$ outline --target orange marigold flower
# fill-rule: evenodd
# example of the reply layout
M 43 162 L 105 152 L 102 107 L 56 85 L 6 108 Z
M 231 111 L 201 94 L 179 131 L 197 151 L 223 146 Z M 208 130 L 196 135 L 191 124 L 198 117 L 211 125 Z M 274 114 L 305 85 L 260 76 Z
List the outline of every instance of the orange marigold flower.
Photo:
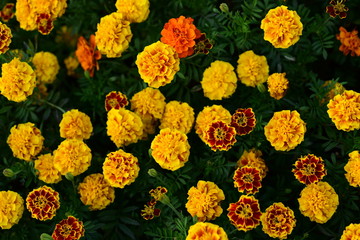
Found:
M 189 133 L 193 125 L 195 119 L 194 116 L 194 111 L 193 109 L 188 103 L 176 101 L 170 101 L 170 102 L 166 104 L 164 113 L 160 121 L 161 123 L 159 127 L 161 129 L 167 128 L 176 129 L 183 132 L 187 135 Z
M 189 227 L 188 234 L 185 240 L 200 240 L 204 239 L 219 240 L 228 240 L 228 237 L 224 229 L 219 226 L 218 225 L 206 222 L 197 222 L 197 223 Z
M 62 180 L 62 176 L 60 172 L 55 168 L 54 163 L 54 156 L 50 153 L 48 154 L 40 155 L 34 162 L 34 167 L 37 171 L 38 178 L 42 181 L 49 184 L 57 183 Z
M 31 215 L 31 217 L 42 221 L 50 220 L 56 215 L 56 211 L 60 208 L 60 204 L 59 193 L 54 190 L 51 188 L 46 186 L 42 186 L 42 187 L 35 189 L 28 194 L 26 200 L 26 206 L 29 211 L 30 211 Z
M 289 85 L 289 81 L 285 77 L 286 73 L 274 73 L 270 75 L 267 80 L 268 90 L 270 94 L 271 97 L 277 100 L 279 100 L 285 96 L 287 90 Z
M 340 40 L 341 45 L 340 45 L 339 49 L 346 57 L 350 52 L 351 56 L 360 56 L 360 39 L 358 35 L 358 31 L 356 30 L 355 29 L 350 32 L 348 32 L 345 28 L 341 26 L 339 29 L 340 33 L 336 35 L 336 37 L 339 41 Z
M 263 178 L 266 176 L 268 169 L 265 163 L 264 159 L 261 158 L 262 154 L 262 152 L 253 148 L 253 149 L 248 150 L 250 151 L 245 150 L 240 158 L 237 162 L 237 166 L 240 167 L 240 168 L 245 166 L 259 169 L 261 178 Z
M 0 45 L 0 54 L 6 53 L 9 48 L 10 42 L 11 44 L 12 35 L 11 30 L 7 25 L 0 22 L 0 40 L 1 38 Z
M 52 238 L 55 240 L 77 240 L 84 236 L 85 230 L 83 223 L 83 222 L 72 216 L 68 216 L 68 218 L 61 221 L 57 224 L 56 225 L 54 232 L 52 234 Z
M 152 198 L 154 198 L 155 201 L 160 201 L 168 191 L 165 187 L 158 186 L 157 188 L 153 189 L 150 190 L 149 193 L 150 194 Z
M 232 116 L 230 125 L 236 129 L 236 134 L 242 136 L 240 135 L 244 135 L 248 134 L 253 131 L 254 128 L 256 124 L 256 120 L 255 115 L 252 109 L 253 108 L 248 108 L 242 109 L 244 108 L 238 108 Z
M 218 150 L 223 151 L 227 151 L 235 144 L 236 140 L 236 132 L 235 128 L 230 126 L 226 123 L 222 121 L 216 121 L 218 122 L 213 122 L 209 127 L 207 131 L 207 134 L 204 140 L 207 145 L 210 146 L 213 151 L 217 151 Z
M 3 22 L 7 22 L 8 21 L 12 18 L 14 17 L 14 11 L 13 13 L 14 4 L 12 3 L 7 3 L 0 12 L 0 17 L 1 17 Z
M 234 187 L 238 188 L 239 193 L 240 192 L 244 192 L 247 194 L 253 194 L 257 193 L 262 186 L 261 182 L 262 180 L 259 169 L 255 167 L 251 167 L 243 166 L 245 167 L 237 168 L 236 170 L 233 177 L 234 183 Z
M 101 59 L 101 53 L 97 50 L 96 49 L 95 39 L 95 35 L 92 34 L 90 37 L 90 41 L 88 43 L 84 37 L 79 37 L 77 45 L 77 49 L 75 52 L 75 54 L 80 63 L 81 67 L 85 70 L 83 71 L 88 71 L 90 76 L 93 77 L 94 73 L 94 69 L 99 70 L 99 66 L 97 60 Z
M 191 55 L 194 53 L 195 39 L 200 38 L 201 33 L 192 22 L 195 21 L 191 18 L 185 18 L 183 15 L 178 18 L 173 18 L 168 21 L 164 26 L 163 30 L 161 32 L 162 37 L 160 38 L 161 42 L 165 43 L 175 48 L 176 52 L 179 54 L 179 58 L 183 58 Z
M 241 230 L 246 232 L 255 228 L 260 224 L 260 218 L 262 214 L 260 208 L 258 200 L 251 196 L 242 195 L 236 203 L 230 203 L 228 210 L 228 214 L 227 215 L 230 221 L 239 231 Z
M 50 14 L 45 13 L 41 13 L 39 14 L 38 14 L 35 21 L 39 32 L 44 35 L 48 35 L 52 30 L 54 27 L 52 19 Z
M 141 216 L 146 220 L 150 220 L 154 218 L 160 216 L 161 211 L 160 210 L 160 209 L 155 208 L 155 204 L 154 204 L 150 202 L 146 205 L 144 205 L 144 209 L 141 210 Z
M 346 0 L 332 0 L 328 3 L 331 5 L 326 7 L 326 12 L 329 13 L 330 16 L 334 18 L 338 15 L 341 19 L 346 18 L 347 14 L 346 12 L 349 10 L 345 5 Z
M 313 183 L 315 183 L 322 180 L 322 179 L 326 174 L 327 173 L 325 168 L 323 159 L 312 154 L 308 154 L 307 156 L 301 157 L 296 161 L 294 165 L 295 167 L 292 171 L 298 181 L 307 185 Z
M 350 157 L 347 164 L 343 167 L 346 172 L 345 176 L 350 185 L 351 186 L 355 187 L 359 187 L 360 185 L 360 155 L 359 151 L 351 151 L 353 152 L 349 153 L 349 157 Z
M 76 109 L 71 109 L 63 114 L 62 119 L 59 125 L 60 129 L 60 135 L 62 138 L 66 138 L 70 139 L 72 138 L 83 139 L 89 139 L 92 133 L 93 129 L 93 127 L 89 116 L 86 114 Z
M 0 191 L 0 228 L 3 229 L 9 229 L 14 225 L 18 223 L 21 218 L 23 214 L 24 208 L 24 201 L 22 197 L 16 192 L 10 191 Z
M 263 227 L 263 231 L 271 237 L 273 238 L 286 239 L 291 233 L 296 224 L 296 221 L 293 210 L 292 211 L 289 207 L 285 207 L 283 203 L 279 202 L 273 204 L 267 208 L 261 217 L 261 222 Z
M 117 109 L 123 108 L 128 105 L 129 102 L 128 101 L 126 95 L 120 92 L 114 91 L 112 91 L 106 95 L 105 100 L 105 108 L 107 112 L 111 110 L 112 108 Z
M 351 224 L 347 226 L 343 232 L 341 237 L 340 240 L 355 240 L 359 238 L 360 234 L 360 224 L 355 224 L 351 223 Z

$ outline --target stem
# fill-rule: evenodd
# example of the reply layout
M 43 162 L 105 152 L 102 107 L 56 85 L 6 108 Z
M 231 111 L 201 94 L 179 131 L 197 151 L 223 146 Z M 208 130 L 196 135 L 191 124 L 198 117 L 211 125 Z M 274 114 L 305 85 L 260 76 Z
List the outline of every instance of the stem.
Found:
M 42 102 L 49 105 L 50 106 L 58 110 L 63 113 L 65 113 L 65 110 L 58 106 L 45 100 L 39 100 Z

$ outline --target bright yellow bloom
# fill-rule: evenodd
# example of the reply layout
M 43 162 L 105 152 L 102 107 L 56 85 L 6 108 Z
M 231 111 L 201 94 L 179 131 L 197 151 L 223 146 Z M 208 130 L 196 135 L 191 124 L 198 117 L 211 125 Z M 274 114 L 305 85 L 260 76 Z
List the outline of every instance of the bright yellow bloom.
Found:
M 289 85 L 289 81 L 285 77 L 286 73 L 274 73 L 269 76 L 267 81 L 268 89 L 269 92 L 271 97 L 276 98 L 274 99 L 279 100 L 285 96 L 287 90 Z
M 90 119 L 89 116 L 84 113 L 77 110 L 78 109 L 73 109 L 69 111 L 68 111 L 63 114 L 62 119 L 59 125 L 60 129 L 60 136 L 63 138 L 89 139 L 92 133 L 93 129 L 93 127 Z
M 188 105 L 188 103 L 176 101 L 170 101 L 170 102 L 166 104 L 164 113 L 160 121 L 161 123 L 159 127 L 161 129 L 168 128 L 172 129 L 176 129 L 185 133 L 185 134 L 189 133 L 193 125 L 194 121 L 194 111 L 192 107 Z
M 7 142 L 13 153 L 14 157 L 27 161 L 29 161 L 42 151 L 44 138 L 41 134 L 41 131 L 31 122 L 15 125 L 10 129 L 10 134 L 7 139 Z
M 339 203 L 339 198 L 333 187 L 326 182 L 319 182 L 317 183 L 313 183 L 308 185 L 302 190 L 300 194 L 300 198 L 298 199 L 300 212 L 305 216 L 310 218 L 310 220 L 319 223 L 325 223 L 332 217 L 336 210 Z
M 53 83 L 56 78 L 56 76 L 58 73 L 60 68 L 56 55 L 50 52 L 39 52 L 34 55 L 32 62 L 34 64 L 35 68 L 35 72 L 38 83 Z
M 60 208 L 60 202 L 59 193 L 47 186 L 42 186 L 42 187 L 35 189 L 28 194 L 26 200 L 26 206 L 30 213 L 31 213 L 31 217 L 43 221 L 50 220 L 56 215 L 56 211 Z
M 247 86 L 255 87 L 256 86 L 260 84 L 265 82 L 268 78 L 269 70 L 269 68 L 266 57 L 257 55 L 251 50 L 243 53 L 239 55 L 237 70 L 238 77 L 241 82 Z
M 292 111 L 288 110 L 284 110 L 279 112 L 275 112 L 272 118 L 264 128 L 266 138 L 274 148 L 278 151 L 288 151 L 293 149 L 303 141 L 306 130 L 306 125 L 304 121 L 300 118 L 300 114 L 296 110 Z
M 114 201 L 115 197 L 115 192 L 113 187 L 111 187 L 109 183 L 104 178 L 103 174 L 99 173 L 95 173 L 88 176 L 84 178 L 83 182 L 78 185 L 78 190 L 80 195 L 80 199 L 84 205 L 88 205 L 90 210 L 101 210 L 105 208 Z
M 90 148 L 81 140 L 77 139 L 67 139 L 62 142 L 54 152 L 54 166 L 62 175 L 66 175 L 68 172 L 74 176 L 76 176 L 86 171 L 90 165 L 92 156 Z
M 347 226 L 343 232 L 342 236 L 341 236 L 340 240 L 355 240 L 359 239 L 360 233 L 360 224 L 355 224 L 351 223 L 351 224 Z
M 360 185 L 360 155 L 359 151 L 352 151 L 349 155 L 350 159 L 349 159 L 347 164 L 343 167 L 346 172 L 345 176 L 351 186 L 355 187 L 359 187 Z
M 143 124 L 140 117 L 135 113 L 123 108 L 119 109 L 111 109 L 107 115 L 108 119 L 106 125 L 107 123 L 107 134 L 110 138 L 116 145 L 118 148 L 124 146 L 128 145 L 132 143 L 136 143 L 143 135 Z
M 11 30 L 7 25 L 0 22 L 0 40 L 1 38 L 0 45 L 0 54 L 6 53 L 9 48 L 10 42 L 11 44 L 12 35 Z
M 145 21 L 148 17 L 150 11 L 149 10 L 149 4 L 150 6 L 149 0 L 117 0 L 115 5 L 117 9 L 117 12 L 119 12 L 123 14 L 125 20 L 129 21 L 132 23 L 139 23 Z
M 0 227 L 3 229 L 10 229 L 13 225 L 18 223 L 22 216 L 24 209 L 24 201 L 22 197 L 17 193 L 12 191 L 0 191 Z
M 10 63 L 6 63 L 2 64 L 2 72 L 0 80 L 0 90 L 1 94 L 5 96 L 9 100 L 19 102 L 25 101 L 28 96 L 32 94 L 34 89 L 36 85 L 36 78 L 35 73 L 29 64 L 25 62 L 21 62 L 18 58 L 14 58 Z
M 287 48 L 295 44 L 299 40 L 301 35 L 302 35 L 303 25 L 300 20 L 300 18 L 296 11 L 292 11 L 287 9 L 289 7 L 283 5 L 270 10 L 265 17 L 261 22 L 260 28 L 264 30 L 264 40 L 268 41 L 276 48 Z
M 349 131 L 360 129 L 360 93 L 350 90 L 346 90 L 341 94 L 337 95 L 327 104 L 328 110 L 327 112 L 332 121 L 335 125 L 338 130 Z
M 224 229 L 219 226 L 218 225 L 206 222 L 205 223 L 201 222 L 199 222 L 189 227 L 188 234 L 185 240 L 228 240 L 228 237 Z
M 192 217 L 197 216 L 198 221 L 208 221 L 213 220 L 218 217 L 222 214 L 223 210 L 220 205 L 221 201 L 225 199 L 225 196 L 222 190 L 213 182 L 200 180 L 198 182 L 196 187 L 191 187 L 188 192 L 188 200 L 185 206 L 187 210 L 191 215 Z
M 106 158 L 103 164 L 103 172 L 105 180 L 109 183 L 112 187 L 123 188 L 127 185 L 129 185 L 134 182 L 138 175 L 140 169 L 139 166 L 138 159 L 130 153 L 127 153 L 120 149 L 116 151 L 109 153 Z
M 161 167 L 165 169 L 174 171 L 184 166 L 184 165 L 188 160 L 190 153 L 190 146 L 188 142 L 186 134 L 175 129 L 166 128 L 159 131 L 161 132 L 157 135 L 156 135 L 151 144 L 151 154 L 154 159 Z
M 72 76 L 75 74 L 75 68 L 76 70 L 79 65 L 79 62 L 76 56 L 68 56 L 64 61 L 64 63 L 66 67 L 67 71 L 67 75 Z
M 253 149 L 248 150 L 250 151 L 245 150 L 240 158 L 237 162 L 237 167 L 241 168 L 242 167 L 247 166 L 245 167 L 250 167 L 259 169 L 260 173 L 260 175 L 263 179 L 265 177 L 268 171 L 268 169 L 263 158 L 260 156 L 262 156 L 262 152 L 253 148 Z
M 62 180 L 62 176 L 60 172 L 55 168 L 54 163 L 54 157 L 53 155 L 49 153 L 49 154 L 40 155 L 34 162 L 34 167 L 37 171 L 38 178 L 42 181 L 49 184 L 57 183 Z
M 101 54 L 105 55 L 109 58 L 113 58 L 120 57 L 123 52 L 128 48 L 132 37 L 132 34 L 129 21 L 124 20 L 122 13 L 114 12 L 101 18 L 100 22 L 97 26 L 97 31 L 95 34 L 95 40 L 97 47 Z
M 235 73 L 234 68 L 230 63 L 222 61 L 217 60 L 217 61 L 212 62 L 210 66 L 204 71 L 203 76 L 201 83 L 204 93 L 205 97 L 207 97 L 211 100 L 219 100 L 230 97 L 235 91 L 237 86 L 237 78 Z
M 158 88 L 167 84 L 171 82 L 176 74 L 180 69 L 180 61 L 178 55 L 173 47 L 172 47 L 159 41 L 145 47 L 143 51 L 137 55 L 136 65 L 137 65 L 139 73 L 141 77 L 149 86 L 154 88 Z

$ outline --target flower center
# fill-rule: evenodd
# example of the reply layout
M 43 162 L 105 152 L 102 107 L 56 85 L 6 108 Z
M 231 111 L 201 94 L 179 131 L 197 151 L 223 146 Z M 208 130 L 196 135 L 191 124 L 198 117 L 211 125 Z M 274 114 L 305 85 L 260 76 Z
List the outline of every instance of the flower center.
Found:
M 46 206 L 48 202 L 46 198 L 44 198 L 46 197 L 41 195 L 35 198 L 37 199 L 34 200 L 34 204 L 36 208 L 42 209 Z
M 243 176 L 243 181 L 247 183 L 252 183 L 254 179 L 254 176 L 251 174 L 248 173 Z
M 247 124 L 247 119 L 244 113 L 243 112 L 239 112 L 241 113 L 236 114 L 235 119 L 239 126 L 240 125 L 241 127 L 245 127 Z
M 225 138 L 226 134 L 226 133 L 223 129 L 219 128 L 215 129 L 215 131 L 214 136 L 216 140 L 223 140 Z
M 347 10 L 344 4 L 343 5 L 343 0 L 339 0 L 341 1 L 337 1 L 335 5 L 333 5 L 333 6 L 335 10 L 335 11 L 342 12 L 347 11 Z
M 303 174 L 307 176 L 310 176 L 315 174 L 315 165 L 316 164 L 313 163 L 305 165 L 303 170 L 302 171 Z
M 115 108 L 117 106 L 118 102 L 116 99 L 110 99 L 109 98 L 108 103 L 112 108 Z
M 60 233 L 62 236 L 66 237 L 70 235 L 72 228 L 69 224 L 63 224 L 65 225 L 61 226 Z
M 248 204 L 240 203 L 240 204 L 236 209 L 235 213 L 241 217 L 247 218 L 251 218 L 253 215 L 253 213 L 250 205 Z

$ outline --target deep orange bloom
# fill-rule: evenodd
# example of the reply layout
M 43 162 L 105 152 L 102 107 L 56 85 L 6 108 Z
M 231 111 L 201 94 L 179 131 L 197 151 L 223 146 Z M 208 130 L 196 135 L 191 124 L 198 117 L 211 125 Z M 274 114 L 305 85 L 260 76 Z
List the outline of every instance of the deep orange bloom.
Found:
M 230 126 L 224 122 L 222 121 L 216 121 L 218 122 L 213 122 L 208 129 L 204 140 L 206 144 L 210 146 L 213 151 L 219 150 L 223 151 L 223 150 L 227 151 L 228 150 L 233 146 L 236 141 L 236 132 L 235 128 Z
M 237 168 L 235 172 L 233 177 L 234 183 L 234 187 L 238 188 L 239 193 L 240 192 L 244 192 L 247 194 L 253 194 L 257 193 L 262 186 L 261 182 L 262 180 L 259 169 L 255 167 L 245 167 L 247 166 L 243 167 Z
M 13 10 L 14 6 L 14 3 L 7 3 L 0 12 L 0 16 L 3 22 L 6 22 L 12 18 L 13 18 L 14 14 Z
M 80 239 L 83 235 L 84 237 L 85 228 L 84 230 L 83 222 L 72 216 L 69 216 L 68 218 L 61 221 L 57 224 L 56 225 L 55 229 L 51 237 L 55 240 L 75 240 Z
M 27 208 L 30 212 L 32 217 L 42 221 L 49 220 L 53 218 L 56 214 L 56 212 L 60 207 L 59 196 L 58 192 L 54 191 L 52 188 L 45 186 L 35 189 L 29 193 L 26 199 L 26 206 Z
M 150 220 L 156 217 L 160 216 L 160 209 L 155 208 L 155 206 L 154 202 L 150 202 L 146 205 L 144 205 L 144 209 L 141 210 L 141 216 L 146 220 Z
M 313 183 L 317 183 L 317 182 L 322 180 L 322 179 L 326 174 L 327 173 L 325 168 L 323 159 L 312 154 L 308 154 L 307 156 L 301 157 L 296 161 L 294 165 L 295 167 L 292 171 L 297 179 L 300 180 L 298 181 L 307 185 Z
M 36 22 L 38 29 L 39 32 L 44 35 L 48 35 L 54 27 L 53 22 L 53 21 L 50 14 L 44 13 L 42 13 L 37 15 Z
M 353 30 L 350 32 L 347 31 L 344 27 L 340 27 L 339 29 L 340 33 L 336 35 L 336 37 L 341 43 L 339 49 L 345 56 L 349 54 L 350 52 L 351 56 L 360 56 L 360 39 L 358 35 L 358 31 L 357 30 Z
M 228 210 L 228 214 L 227 215 L 231 223 L 232 224 L 239 230 L 246 231 L 251 230 L 257 227 L 260 223 L 260 218 L 262 214 L 260 210 L 260 206 L 259 205 L 258 200 L 251 196 L 242 195 L 237 203 L 230 203 Z
M 153 197 L 155 201 L 158 201 L 162 199 L 164 195 L 165 194 L 167 193 L 167 189 L 164 187 L 158 186 L 158 187 L 149 191 L 149 195 L 150 193 L 151 197 Z
M 242 109 L 244 108 L 238 108 L 232 116 L 231 123 L 230 125 L 236 129 L 237 136 L 238 135 L 245 135 L 250 133 L 254 128 L 256 124 L 256 120 L 255 115 L 252 109 L 253 108 L 248 108 Z
M 94 48 L 96 48 L 95 39 L 95 35 L 92 34 L 88 43 L 85 38 L 81 36 L 82 37 L 79 37 L 77 45 L 77 49 L 75 53 L 82 67 L 85 71 L 89 71 L 90 76 L 93 77 L 94 73 L 94 68 L 96 68 L 96 70 L 99 70 L 99 66 L 97 60 L 101 59 L 101 55 L 99 51 Z
M 346 13 L 349 9 L 346 7 L 344 3 L 347 1 L 345 0 L 331 0 L 329 4 L 331 5 L 326 7 L 326 12 L 329 13 L 330 16 L 334 18 L 335 18 L 338 14 L 341 19 L 346 18 L 347 14 Z
M 168 21 L 164 26 L 163 30 L 161 32 L 162 36 L 160 40 L 164 43 L 174 47 L 179 56 L 179 58 L 183 58 L 191 55 L 194 53 L 195 39 L 200 38 L 201 33 L 192 22 L 195 21 L 191 18 L 185 18 L 183 15 L 178 18 L 173 18 Z
M 119 109 L 124 107 L 128 105 L 129 102 L 128 101 L 126 95 L 120 92 L 112 91 L 106 95 L 105 103 L 105 107 L 106 111 L 110 111 L 112 108 Z

